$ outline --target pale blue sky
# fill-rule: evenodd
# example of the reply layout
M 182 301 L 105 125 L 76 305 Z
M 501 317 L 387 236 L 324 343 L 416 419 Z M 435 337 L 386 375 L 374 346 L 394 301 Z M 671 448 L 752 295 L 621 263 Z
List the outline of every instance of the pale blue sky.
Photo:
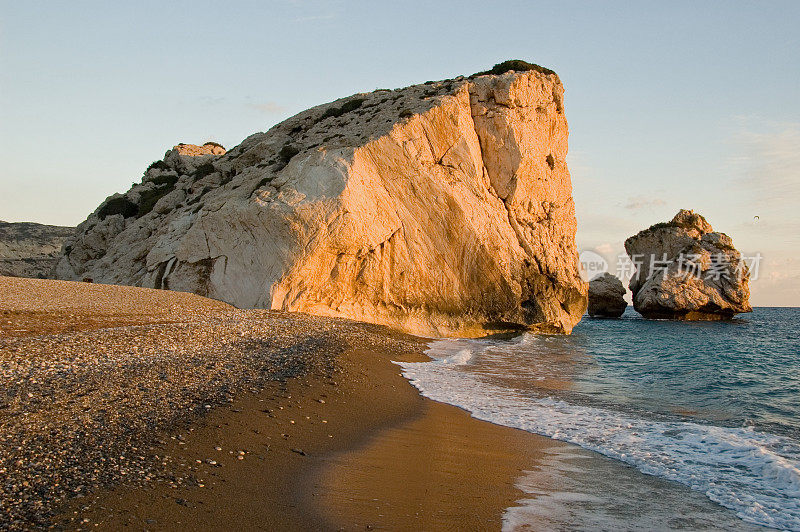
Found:
M 215 140 L 228 147 L 305 108 L 350 94 L 473 73 L 508 58 L 522 58 L 557 70 L 566 88 L 565 106 L 571 130 L 569 159 L 578 213 L 580 249 L 598 249 L 613 263 L 624 238 L 655 222 L 668 219 L 681 207 L 697 209 L 747 253 L 761 252 L 765 258 L 753 287 L 753 304 L 800 304 L 800 260 L 796 255 L 800 221 L 800 2 L 407 2 L 320 2 L 299 0 L 266 2 L 138 2 L 120 6 L 105 2 L 0 2 L 0 140 L 4 149 L 0 171 L 0 220 L 77 225 L 105 198 L 139 180 L 145 167 L 175 143 Z

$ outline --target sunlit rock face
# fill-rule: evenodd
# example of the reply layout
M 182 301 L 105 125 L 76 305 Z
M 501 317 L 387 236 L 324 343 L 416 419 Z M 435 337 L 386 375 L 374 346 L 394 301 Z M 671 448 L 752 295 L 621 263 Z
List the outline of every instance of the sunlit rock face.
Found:
M 389 325 L 420 335 L 480 335 L 519 327 L 568 333 L 586 309 L 586 284 L 579 275 L 575 238 L 576 222 L 566 159 L 568 134 L 561 81 L 553 72 L 532 70 L 449 80 L 355 95 L 304 111 L 263 133 L 256 133 L 226 153 L 190 153 L 177 147 L 146 171 L 142 182 L 123 194 L 113 195 L 82 223 L 58 266 L 59 277 L 196 292 L 244 308 L 261 307 L 343 317 Z
M 724 233 L 716 232 L 703 216 L 690 210 L 681 210 L 671 221 L 657 224 L 627 239 L 624 247 L 638 269 L 629 284 L 633 297 L 634 308 L 645 317 L 697 320 L 727 319 L 739 313 L 752 311 L 749 301 L 749 271 L 739 252 L 734 247 L 731 238 Z
M 220 144 L 212 142 L 207 142 L 202 145 L 187 144 L 183 143 L 176 145 L 173 149 L 180 155 L 198 156 L 209 155 L 224 155 L 226 152 L 225 148 Z

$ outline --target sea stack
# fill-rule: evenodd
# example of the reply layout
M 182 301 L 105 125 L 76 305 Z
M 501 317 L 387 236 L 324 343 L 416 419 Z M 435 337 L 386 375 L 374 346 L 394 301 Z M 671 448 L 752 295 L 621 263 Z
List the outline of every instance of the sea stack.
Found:
M 389 325 L 420 335 L 480 335 L 516 327 L 568 333 L 586 310 L 587 284 L 580 278 L 575 240 L 576 219 L 566 158 L 568 133 L 560 78 L 544 67 L 517 62 L 498 66 L 490 72 L 392 90 L 358 94 L 304 111 L 222 154 L 210 149 L 199 153 L 178 146 L 148 168 L 141 182 L 125 193 L 111 196 L 79 226 L 77 234 L 67 245 L 58 267 L 59 278 L 182 290 L 214 298 L 245 308 L 283 309 Z
M 749 303 L 749 271 L 740 254 L 734 247 L 731 238 L 724 233 L 716 232 L 703 216 L 690 210 L 681 210 L 671 221 L 654 225 L 625 240 L 625 249 L 637 269 L 629 284 L 633 297 L 634 308 L 645 317 L 694 320 L 728 319 L 738 313 L 753 311 Z
M 620 317 L 624 312 L 627 306 L 627 303 L 624 298 L 626 291 L 621 281 L 614 275 L 608 273 L 604 273 L 596 277 L 589 282 L 588 297 L 588 312 L 591 317 L 616 318 Z

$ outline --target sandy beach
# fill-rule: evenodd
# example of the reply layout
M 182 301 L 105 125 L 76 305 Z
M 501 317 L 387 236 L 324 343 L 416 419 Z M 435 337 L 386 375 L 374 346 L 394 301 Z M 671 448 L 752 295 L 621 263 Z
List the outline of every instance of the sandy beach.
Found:
M 1 415 L 6 463 L 27 464 L 23 468 L 5 469 L 4 500 L 16 503 L 4 506 L 4 524 L 19 527 L 56 525 L 68 529 L 232 529 L 357 529 L 387 527 L 499 529 L 503 510 L 521 496 L 513 481 L 539 458 L 539 448 L 552 442 L 533 435 L 475 420 L 462 410 L 423 399 L 400 374 L 392 360 L 424 360 L 425 340 L 375 326 L 346 321 L 264 311 L 243 311 L 190 294 L 79 283 L 1 278 L 3 324 L 0 348 L 9 382 L 17 382 L 14 395 L 7 390 Z
M 549 441 L 526 433 L 474 420 L 461 410 L 420 398 L 382 353 L 353 349 L 339 356 L 340 370 L 333 379 L 319 374 L 300 377 L 240 399 L 181 432 L 160 451 L 169 457 L 178 477 L 189 470 L 196 481 L 175 487 L 163 482 L 135 490 L 125 486 L 73 501 L 63 515 L 71 526 L 129 527 L 162 530 L 192 529 L 219 530 L 235 528 L 251 530 L 335 529 L 340 530 L 389 529 L 500 529 L 502 511 L 521 496 L 513 484 L 523 468 L 534 464 L 539 446 Z

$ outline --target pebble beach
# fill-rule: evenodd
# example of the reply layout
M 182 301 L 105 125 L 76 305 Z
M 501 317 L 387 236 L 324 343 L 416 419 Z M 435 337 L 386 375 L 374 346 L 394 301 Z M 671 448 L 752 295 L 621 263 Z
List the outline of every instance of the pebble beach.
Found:
M 219 406 L 230 405 L 238 395 L 259 393 L 267 384 L 284 382 L 313 372 L 332 380 L 338 372 L 337 355 L 356 344 L 389 351 L 419 351 L 421 343 L 415 338 L 388 334 L 384 328 L 347 321 L 262 310 L 239 310 L 222 303 L 185 293 L 96 284 L 0 277 L 0 442 L 0 498 L 3 502 L 0 526 L 13 529 L 50 526 L 67 501 L 122 484 L 129 486 L 160 484 L 173 487 L 199 484 L 191 471 L 177 472 L 169 458 L 153 450 L 176 438 L 175 430 L 202 418 Z

